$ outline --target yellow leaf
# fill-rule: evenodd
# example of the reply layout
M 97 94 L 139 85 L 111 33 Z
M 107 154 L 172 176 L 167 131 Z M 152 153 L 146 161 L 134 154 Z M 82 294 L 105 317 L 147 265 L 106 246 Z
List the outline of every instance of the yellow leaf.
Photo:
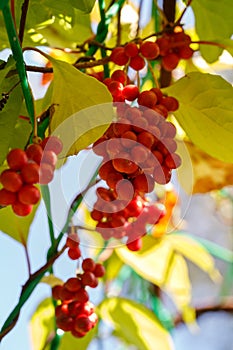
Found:
M 41 279 L 41 281 L 39 282 L 44 283 L 50 285 L 48 286 L 54 287 L 56 285 L 63 285 L 64 282 L 59 278 L 52 274 L 49 275 L 45 276 Z
M 190 142 L 184 142 L 189 152 L 189 155 L 191 159 L 193 172 L 194 176 L 192 193 L 203 193 L 211 191 L 220 189 L 225 186 L 233 185 L 233 164 L 224 162 L 210 156 L 196 146 Z M 187 178 L 186 173 L 183 171 L 190 163 L 189 159 L 187 165 L 187 157 L 183 157 L 184 148 L 179 144 L 178 147 L 178 153 L 181 155 L 183 164 L 183 170 L 182 168 L 178 171 L 180 183 L 186 191 L 186 186 Z M 191 193 L 190 189 L 188 192 Z

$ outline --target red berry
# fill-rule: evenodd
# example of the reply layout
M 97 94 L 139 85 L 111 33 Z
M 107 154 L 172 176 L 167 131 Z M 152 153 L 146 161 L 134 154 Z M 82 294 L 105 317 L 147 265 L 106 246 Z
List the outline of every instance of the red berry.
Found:
M 160 55 L 163 56 L 167 55 L 168 51 L 169 53 L 170 45 L 170 41 L 168 37 L 161 37 L 156 40 L 156 42 L 159 47 L 160 51 Z
M 153 179 L 154 177 L 155 182 L 162 185 L 166 184 L 170 181 L 171 177 L 171 172 L 170 168 L 167 167 L 163 165 L 162 167 L 156 167 L 154 170 Z
M 162 65 L 165 70 L 170 71 L 171 71 L 176 68 L 178 64 L 180 59 L 178 55 L 174 53 L 170 53 L 168 54 L 162 58 Z
M 149 193 L 153 191 L 154 187 L 154 179 L 149 175 L 141 174 L 137 176 L 133 179 L 133 185 L 135 190 L 139 193 Z
M 171 169 L 175 169 L 179 167 L 181 164 L 181 159 L 179 155 L 175 153 L 173 154 L 168 154 L 164 161 L 166 166 Z
M 65 282 L 64 286 L 68 291 L 72 292 L 76 292 L 80 289 L 82 285 L 81 286 L 81 281 L 77 278 L 73 277 L 75 278 L 70 278 Z
M 82 269 L 85 271 L 89 271 L 93 272 L 95 269 L 96 265 L 93 259 L 89 258 L 87 258 L 83 260 L 82 265 Z
M 58 137 L 54 136 L 48 136 L 50 137 L 46 137 L 41 143 L 41 147 L 47 151 L 53 151 L 57 156 L 60 152 L 61 153 L 63 146 L 62 142 Z
M 136 56 L 135 56 L 130 59 L 129 66 L 135 70 L 138 71 L 144 68 L 146 63 L 145 62 L 144 58 L 138 55 Z
M 63 284 L 62 290 L 61 288 L 60 293 L 60 299 L 63 301 L 68 301 L 73 300 L 74 294 L 74 293 L 65 288 Z M 64 307 L 63 305 L 63 309 L 65 307 L 67 311 L 68 314 L 68 307 L 66 304 Z
M 125 54 L 129 57 L 134 57 L 138 55 L 139 51 L 138 47 L 136 43 L 130 42 L 132 43 L 129 43 L 124 46 L 124 50 Z
M 42 163 L 39 169 L 39 180 L 38 182 L 43 185 L 45 185 L 51 182 L 54 176 L 54 170 L 52 166 L 46 163 Z
M 15 193 L 9 191 L 4 188 L 0 190 L 0 206 L 4 206 L 11 205 L 15 203 L 16 199 L 17 198 Z
M 179 107 L 179 103 L 177 99 L 173 97 L 169 96 L 162 98 L 161 104 L 165 106 L 166 107 L 168 111 L 176 111 Z
M 137 238 L 136 240 L 132 241 L 130 241 L 126 244 L 128 249 L 132 251 L 137 251 L 141 249 L 142 247 L 142 241 L 141 237 Z
M 130 57 L 126 56 L 125 51 L 123 47 L 117 47 L 115 48 L 114 48 L 111 54 L 110 59 L 112 62 L 120 66 L 126 65 Z
M 26 150 L 26 153 L 29 160 L 32 160 L 38 164 L 40 164 L 42 157 L 43 151 L 42 147 L 38 144 L 30 144 Z
M 120 94 L 121 94 L 121 93 L 123 89 L 123 84 L 117 81 L 113 81 L 108 85 L 108 89 L 112 95 L 112 96 L 116 96 Z
M 146 59 L 151 60 L 152 60 L 159 56 L 160 50 L 158 44 L 150 41 L 145 41 L 147 42 L 142 43 L 140 47 L 140 51 L 141 53 Z
M 157 96 L 151 91 L 144 91 L 140 93 L 138 99 L 138 104 L 144 106 L 149 107 L 147 108 L 152 108 L 156 105 L 157 101 Z
M 137 145 L 131 149 L 132 160 L 137 164 L 140 164 L 146 161 L 146 160 L 149 155 L 149 150 L 145 147 L 142 145 Z
M 85 332 L 85 333 L 91 330 L 93 326 L 93 325 L 89 318 L 84 316 L 78 316 L 75 320 L 74 326 L 74 330 L 78 332 Z
M 39 182 L 39 165 L 35 163 L 32 162 L 25 165 L 21 170 L 21 174 L 24 182 L 28 183 L 29 184 L 34 184 Z
M 135 172 L 138 168 L 138 167 L 139 166 L 130 160 L 126 158 L 128 158 L 128 154 L 126 154 L 126 156 L 123 154 L 118 154 L 119 158 L 113 159 L 113 165 L 116 170 L 122 173 L 131 174 Z
M 131 147 L 135 146 L 137 140 L 137 136 L 135 132 L 131 131 L 127 131 L 121 135 L 121 139 L 120 140 L 123 146 L 123 147 L 128 148 L 133 148 Z
M 7 169 L 2 172 L 0 176 L 0 181 L 5 189 L 11 192 L 18 192 L 20 188 L 21 188 L 23 184 L 22 177 L 16 172 L 12 170 Z
M 14 213 L 19 216 L 26 216 L 30 214 L 33 208 L 33 206 L 31 205 L 24 204 L 20 202 L 16 201 L 13 205 L 12 203 L 12 208 Z
M 18 193 L 18 198 L 21 203 L 26 204 L 37 204 L 40 199 L 40 192 L 38 188 L 32 185 L 25 185 L 23 186 L 22 186 Z
M 75 249 L 79 247 L 79 239 L 76 233 L 72 234 L 69 234 L 66 240 L 66 246 L 70 248 Z
M 82 285 L 85 286 L 90 286 L 92 288 L 96 288 L 98 284 L 98 281 L 94 274 L 90 271 L 85 271 L 82 276 Z
M 47 150 L 43 152 L 43 156 L 42 157 L 41 162 L 44 163 L 48 164 L 54 168 L 55 168 L 57 161 L 57 157 L 56 153 L 50 150 L 48 152 Z
M 127 85 L 123 88 L 122 93 L 122 94 L 126 100 L 130 101 L 134 101 L 137 97 L 138 99 L 139 91 L 138 87 L 132 84 L 128 84 L 130 85 Z
M 89 296 L 87 292 L 84 288 L 79 289 L 76 293 L 75 291 L 74 297 L 74 301 L 75 300 L 81 303 L 85 303 L 89 300 Z
M 150 149 L 153 145 L 155 141 L 155 137 L 149 132 L 147 131 L 143 131 L 139 133 L 138 138 L 138 142 L 145 146 L 146 147 Z
M 16 148 L 17 149 L 13 149 L 8 153 L 7 157 L 7 161 L 9 166 L 12 170 L 20 170 L 28 161 L 27 155 L 26 154 L 22 149 Z
M 68 255 L 70 259 L 75 260 L 79 259 L 81 256 L 81 252 L 79 248 L 79 247 L 75 248 L 69 248 L 68 251 Z
M 119 69 L 120 70 L 116 70 L 112 73 L 111 78 L 112 80 L 117 81 L 124 85 L 126 84 L 127 80 L 127 74 L 123 71 Z
M 60 300 L 60 293 L 63 288 L 63 286 L 61 285 L 55 285 L 52 289 L 52 297 L 56 300 Z
M 195 51 L 188 46 L 183 46 L 179 48 L 179 52 L 178 53 L 180 58 L 184 59 L 188 59 L 192 57 L 194 52 Z
M 98 263 L 97 263 L 95 267 L 95 268 L 94 272 L 93 272 L 96 277 L 99 278 L 103 277 L 105 273 L 105 269 L 103 265 Z

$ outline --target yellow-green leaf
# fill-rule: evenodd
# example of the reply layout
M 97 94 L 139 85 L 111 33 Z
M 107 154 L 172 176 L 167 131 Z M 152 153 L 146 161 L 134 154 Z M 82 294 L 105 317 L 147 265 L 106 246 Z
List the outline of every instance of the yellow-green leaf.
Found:
M 55 110 L 50 125 L 51 132 L 59 135 L 63 142 L 64 149 L 63 154 L 64 156 L 77 154 L 81 150 L 88 146 L 102 136 L 112 119 L 113 115 L 112 104 L 111 105 L 112 98 L 105 85 L 100 82 L 96 79 L 81 72 L 75 68 L 70 64 L 50 57 L 49 59 L 52 63 L 54 71 L 54 78 L 52 102 L 55 106 Z
M 35 214 L 37 210 L 38 205 L 34 206 L 33 210 L 28 216 L 22 217 L 15 215 L 10 206 L 0 209 L 0 231 L 8 235 L 14 239 L 25 245 L 27 241 L 28 236 L 30 232 L 30 227 L 34 219 Z
M 164 90 L 170 95 L 175 97 L 179 100 L 180 106 L 178 110 L 174 113 L 178 121 L 189 137 L 191 141 L 207 153 L 216 158 L 226 162 L 233 162 L 233 106 L 232 102 L 233 98 L 233 88 L 229 83 L 219 76 L 194 72 L 188 74 L 179 80 L 174 84 Z
M 35 350 L 39 350 L 43 349 L 44 346 L 49 335 L 54 328 L 54 307 L 50 298 L 43 300 L 38 306 L 30 321 L 30 330 L 32 342 L 32 349 Z
M 65 333 L 61 339 L 61 342 L 59 346 L 59 350 L 86 350 L 88 347 L 93 338 L 96 336 L 98 327 L 96 325 L 92 330 L 87 333 L 83 338 L 76 338 L 69 333 Z
M 91 12 L 92 9 L 95 3 L 95 0 L 80 0 L 78 1 L 74 0 L 70 0 L 70 3 L 76 8 L 80 10 L 85 13 L 87 13 Z
M 233 32 L 232 28 L 233 8 L 232 4 L 232 0 L 226 0 L 222 1 L 214 0 L 196 0 L 191 3 L 194 12 L 195 18 L 195 24 L 196 30 L 200 40 L 214 41 L 216 39 L 225 39 L 230 38 Z M 200 49 L 203 57 L 207 62 L 211 63 L 217 60 L 222 51 L 222 49 L 216 46 L 206 45 L 201 45 Z
M 181 156 L 182 160 L 182 166 L 178 170 L 178 176 L 181 186 L 185 189 L 187 193 L 203 193 L 223 188 L 224 186 L 228 186 L 233 185 L 233 164 L 224 162 L 212 157 L 201 150 L 196 146 L 190 142 L 183 142 L 181 145 L 178 141 L 178 148 L 177 152 Z M 187 172 L 191 172 L 191 169 L 193 172 L 193 184 L 192 181 L 192 177 L 187 176 Z M 189 157 L 186 156 L 186 151 L 188 150 Z
M 128 342 L 135 345 L 138 349 L 143 350 L 161 349 L 166 350 L 172 350 L 173 348 L 171 337 L 168 332 L 164 329 L 151 311 L 144 306 L 133 301 L 122 298 L 111 298 L 103 301 L 99 307 L 99 311 L 101 316 L 104 321 L 108 321 L 116 329 L 118 334 Z
M 198 243 L 193 239 L 189 237 L 177 234 L 173 235 L 168 235 L 167 240 L 171 243 L 174 248 L 174 250 L 178 252 L 191 261 L 201 269 L 207 273 L 208 273 L 210 277 L 215 281 L 219 281 L 221 278 L 219 271 L 215 267 L 215 263 L 213 258 L 206 250 L 202 245 Z
M 50 275 L 43 276 L 43 277 L 40 282 L 43 283 L 47 284 L 52 287 L 54 287 L 56 285 L 62 285 L 64 282 L 59 278 L 52 274 L 48 274 Z

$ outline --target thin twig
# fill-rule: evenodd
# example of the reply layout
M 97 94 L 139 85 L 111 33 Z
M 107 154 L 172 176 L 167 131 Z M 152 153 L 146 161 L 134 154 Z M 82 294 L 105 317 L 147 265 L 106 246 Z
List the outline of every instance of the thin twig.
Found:
M 189 0 L 187 3 L 186 7 L 185 7 L 180 16 L 176 21 L 174 24 L 174 26 L 176 26 L 180 25 L 182 19 L 186 11 L 191 4 L 192 2 L 192 0 Z
M 31 265 L 30 261 L 29 252 L 27 246 L 27 244 L 24 244 L 25 255 L 27 264 L 29 279 L 31 275 Z
M 27 15 L 29 3 L 29 0 L 24 0 L 24 2 L 21 8 L 21 15 L 19 29 L 19 40 L 21 44 L 21 46 L 23 41 L 25 28 Z
M 205 41 L 201 40 L 199 41 L 192 41 L 191 44 L 203 44 L 216 46 L 221 48 L 226 49 L 227 47 L 227 45 L 223 45 L 223 44 L 210 41 Z
M 138 12 L 138 16 L 137 27 L 135 36 L 137 37 L 139 33 L 140 27 L 141 9 L 142 11 L 143 0 L 140 0 L 139 5 Z
M 154 72 L 152 65 L 150 61 L 147 61 L 148 67 L 153 78 L 155 84 L 157 88 L 159 88 L 159 84 Z
M 117 15 L 117 37 L 116 46 L 120 46 L 121 42 L 121 15 L 122 7 L 121 7 L 118 12 Z
M 13 20 L 15 27 L 16 29 L 16 25 L 15 12 L 15 2 L 16 1 L 12 0 L 10 2 L 10 7 Z

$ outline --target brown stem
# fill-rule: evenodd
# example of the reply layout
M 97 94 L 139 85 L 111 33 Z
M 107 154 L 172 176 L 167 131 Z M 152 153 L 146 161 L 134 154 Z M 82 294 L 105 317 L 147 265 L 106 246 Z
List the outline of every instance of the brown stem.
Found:
M 73 65 L 74 67 L 78 69 L 82 69 L 94 67 L 98 66 L 103 65 L 109 62 L 109 57 L 106 57 L 102 59 L 89 62 L 80 62 Z M 26 65 L 26 70 L 32 72 L 47 73 L 51 73 L 53 72 L 53 68 L 51 67 L 40 67 L 28 65 Z
M 31 275 L 31 266 L 29 254 L 27 246 L 27 244 L 24 244 L 24 247 L 26 259 L 28 270 L 29 278 Z
M 21 8 L 21 15 L 19 29 L 19 40 L 22 45 L 23 40 L 25 27 L 26 23 L 27 11 L 28 13 L 29 0 L 24 0 L 23 4 Z
M 116 46 L 120 46 L 121 42 L 121 12 L 122 8 L 121 7 L 117 14 L 117 37 Z
M 137 37 L 139 33 L 140 27 L 140 21 L 141 13 L 143 2 L 143 0 L 140 0 L 139 4 L 138 13 L 138 20 L 137 25 L 136 34 L 135 36 Z
M 163 3 L 163 10 L 166 17 L 169 23 L 174 23 L 175 17 L 176 0 L 164 0 Z M 161 67 L 160 80 L 160 86 L 162 87 L 160 88 L 169 86 L 171 83 L 172 76 L 171 72 L 166 71 L 163 67 Z
M 225 45 L 218 43 L 210 41 L 204 41 L 200 40 L 202 41 L 192 41 L 191 44 L 203 44 L 217 46 L 221 48 L 226 49 L 227 47 L 227 45 Z
M 16 24 L 15 13 L 15 2 L 16 1 L 12 0 L 10 2 L 10 7 L 13 20 L 15 28 L 16 28 Z
M 233 313 L 233 302 L 231 301 L 228 302 L 223 304 L 213 305 L 208 305 L 204 307 L 200 307 L 195 309 L 197 318 L 201 316 L 203 314 L 207 312 L 216 312 L 223 311 L 231 313 Z M 179 325 L 179 324 L 184 322 L 182 315 L 179 315 L 175 317 L 174 322 L 175 326 Z
M 180 16 L 174 24 L 174 26 L 176 26 L 180 25 L 182 19 L 186 11 L 191 4 L 192 2 L 192 0 L 189 0 L 186 5 L 186 6 L 182 12 Z

